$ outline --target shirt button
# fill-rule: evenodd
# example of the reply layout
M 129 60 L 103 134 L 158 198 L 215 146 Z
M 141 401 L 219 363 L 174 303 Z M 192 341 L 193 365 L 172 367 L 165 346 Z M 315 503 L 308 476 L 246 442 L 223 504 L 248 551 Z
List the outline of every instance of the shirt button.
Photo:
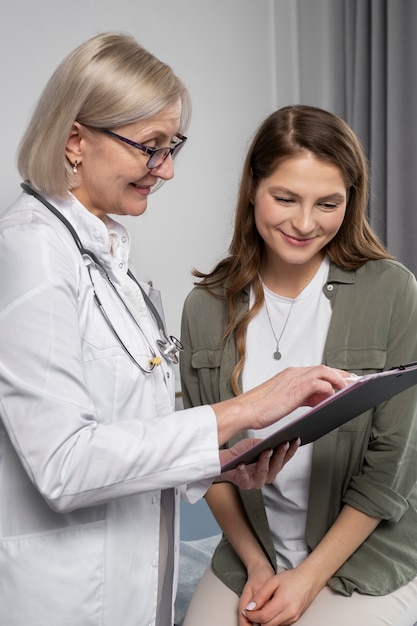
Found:
M 152 563 L 152 567 L 155 568 L 159 565 L 158 564 L 156 560 L 153 560 Z
M 157 501 L 157 498 L 158 497 L 154 496 L 152 498 L 152 502 L 154 505 Z
M 94 237 L 97 239 L 99 239 L 101 236 L 100 230 L 98 229 L 97 228 L 94 232 Z
M 333 284 L 328 284 L 327 287 L 326 286 L 328 292 L 332 292 L 334 288 Z
M 124 266 L 124 264 L 123 263 L 119 263 L 119 265 L 118 265 L 121 270 Z
M 170 378 L 170 374 L 168 371 L 166 374 L 167 379 L 168 378 Z
M 127 238 L 126 236 L 122 236 L 121 240 L 124 244 L 125 242 L 126 244 Z

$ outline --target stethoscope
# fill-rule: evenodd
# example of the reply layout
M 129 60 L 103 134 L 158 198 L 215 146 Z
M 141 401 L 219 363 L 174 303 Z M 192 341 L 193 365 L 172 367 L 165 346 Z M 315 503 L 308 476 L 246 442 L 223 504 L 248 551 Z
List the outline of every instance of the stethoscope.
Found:
M 28 184 L 24 182 L 21 186 L 25 193 L 33 196 L 58 218 L 65 226 L 73 238 L 82 257 L 88 257 L 91 262 L 87 267 L 94 294 L 94 299 L 100 311 L 108 326 L 125 352 L 134 364 L 145 373 L 151 373 L 161 363 L 161 359 L 156 353 L 151 343 L 124 300 L 117 290 L 106 270 L 93 252 L 84 247 L 76 231 L 71 224 L 59 210 Z M 149 366 L 147 367 L 139 363 L 127 347 L 114 327 L 97 293 L 91 271 L 92 263 L 98 271 L 101 277 L 105 279 L 128 315 L 140 332 L 148 346 L 152 357 L 148 360 Z M 162 318 L 154 304 L 130 270 L 126 272 L 139 288 L 146 304 L 156 323 L 161 338 L 155 341 L 161 354 L 167 361 L 175 364 L 179 363 L 178 352 L 184 350 L 181 342 L 172 335 L 168 336 Z

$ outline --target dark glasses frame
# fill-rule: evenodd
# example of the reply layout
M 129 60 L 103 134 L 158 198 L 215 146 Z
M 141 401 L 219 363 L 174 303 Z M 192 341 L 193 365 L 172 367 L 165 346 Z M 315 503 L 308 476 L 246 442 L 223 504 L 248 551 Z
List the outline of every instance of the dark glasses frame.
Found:
M 175 136 L 180 141 L 173 146 L 167 147 L 157 148 L 146 146 L 122 136 L 108 129 L 101 128 L 100 131 L 129 145 L 151 156 L 147 161 L 146 166 L 149 170 L 160 166 L 170 154 L 173 159 L 187 141 L 187 137 L 178 132 Z

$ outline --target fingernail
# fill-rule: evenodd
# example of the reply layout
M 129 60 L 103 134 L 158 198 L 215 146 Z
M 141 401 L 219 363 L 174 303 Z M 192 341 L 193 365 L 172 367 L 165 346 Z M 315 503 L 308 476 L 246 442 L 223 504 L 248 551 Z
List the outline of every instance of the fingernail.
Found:
M 240 465 L 239 464 L 237 468 L 240 472 L 241 471 L 245 470 L 245 464 L 241 464 Z
M 284 450 L 287 451 L 289 449 L 290 445 L 289 441 L 288 443 L 287 441 L 284 446 Z
M 251 602 L 247 605 L 246 610 L 252 610 L 256 608 L 256 603 L 252 601 L 253 602 Z
M 268 451 L 268 456 L 269 458 L 272 457 L 273 453 L 273 449 L 272 449 Z

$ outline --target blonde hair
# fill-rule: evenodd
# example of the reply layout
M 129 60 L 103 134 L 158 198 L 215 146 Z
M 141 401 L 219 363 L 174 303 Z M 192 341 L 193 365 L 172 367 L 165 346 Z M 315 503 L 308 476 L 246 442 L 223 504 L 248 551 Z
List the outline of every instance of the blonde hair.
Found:
M 326 245 L 325 250 L 331 261 L 343 269 L 357 269 L 369 260 L 392 258 L 370 226 L 367 217 L 369 176 L 367 161 L 359 141 L 355 134 L 341 118 L 320 108 L 303 105 L 292 105 L 275 111 L 260 126 L 253 139 L 244 162 L 237 202 L 233 235 L 229 250 L 229 256 L 219 262 L 211 272 L 206 274 L 194 270 L 193 275 L 201 279 L 200 283 L 216 297 L 215 285 L 225 284 L 224 294 L 228 307 L 228 322 L 224 338 L 234 335 L 238 349 L 239 359 L 230 382 L 235 393 L 239 393 L 238 381 L 244 365 L 246 330 L 249 322 L 263 305 L 264 297 L 260 276 L 264 245 L 256 227 L 252 200 L 261 181 L 269 177 L 280 163 L 305 151 L 312 153 L 317 159 L 337 166 L 341 172 L 345 182 L 348 197 L 346 212 L 342 225 L 334 238 Z M 248 312 L 239 318 L 237 312 L 242 290 L 250 285 L 254 288 L 254 304 Z
M 20 144 L 18 155 L 18 168 L 22 178 L 28 180 L 43 193 L 57 197 L 64 197 L 74 185 L 72 167 L 64 155 L 68 137 L 75 121 L 94 128 L 114 128 L 156 115 L 168 105 L 180 99 L 182 105 L 180 133 L 185 133 L 191 113 L 191 103 L 186 87 L 169 66 L 159 60 L 127 34 L 103 33 L 85 42 L 68 55 L 58 67 L 44 89 Z

